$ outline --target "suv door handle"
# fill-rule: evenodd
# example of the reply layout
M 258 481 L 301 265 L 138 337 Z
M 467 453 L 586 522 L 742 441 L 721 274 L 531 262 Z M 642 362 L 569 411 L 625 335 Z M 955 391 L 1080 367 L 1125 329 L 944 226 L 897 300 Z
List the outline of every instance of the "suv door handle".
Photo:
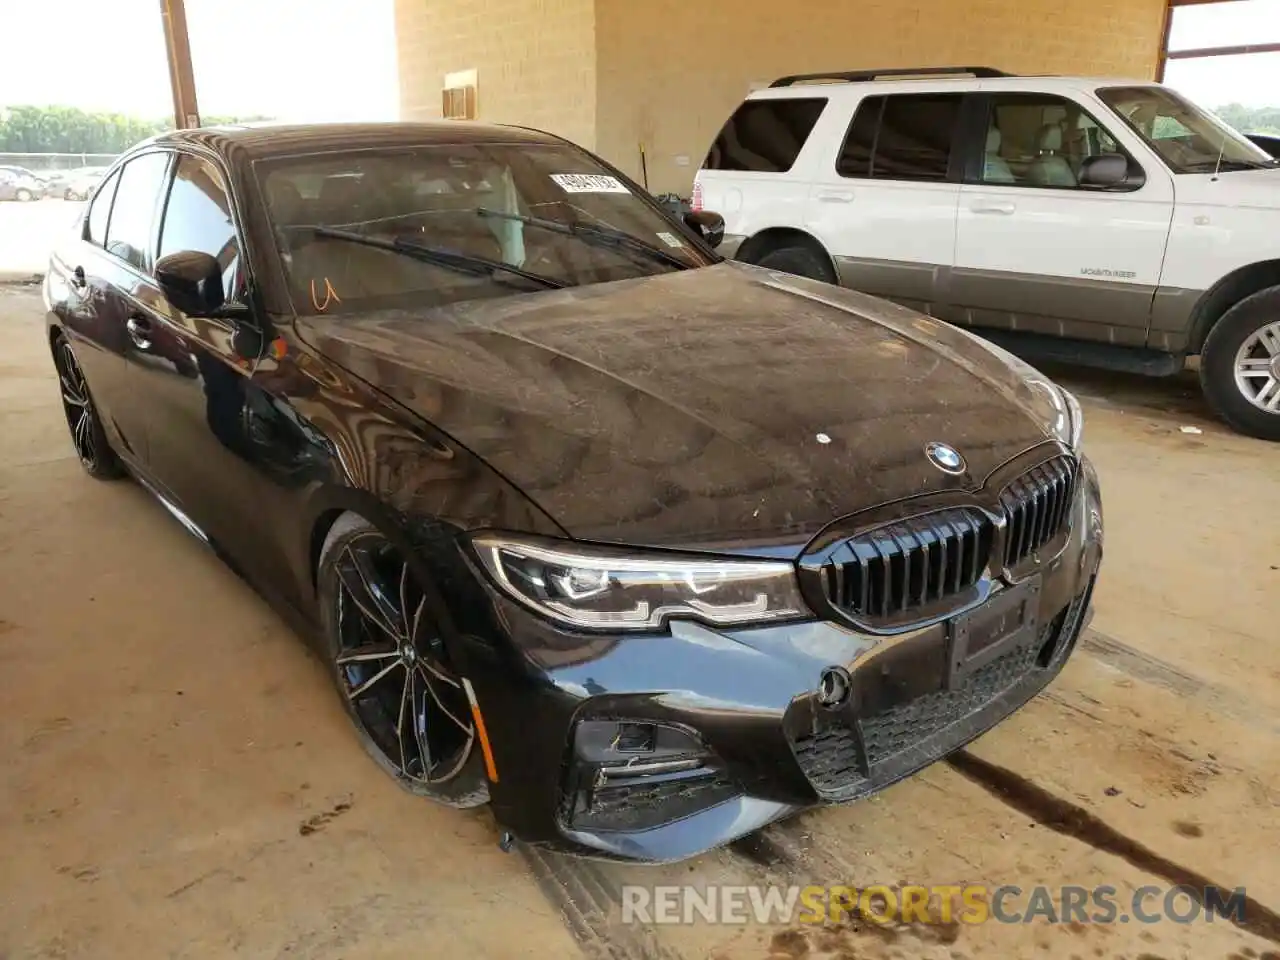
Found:
M 970 204 L 970 211 L 977 213 L 984 213 L 1010 215 L 1016 211 L 1016 204 L 1012 201 L 976 200 Z
M 133 343 L 140 349 L 145 350 L 150 348 L 151 344 L 150 334 L 152 329 L 151 322 L 144 317 L 133 316 L 126 321 L 126 329 Z
M 818 194 L 817 198 L 819 202 L 828 203 L 848 203 L 853 201 L 854 197 L 853 192 L 839 191 L 825 191 Z

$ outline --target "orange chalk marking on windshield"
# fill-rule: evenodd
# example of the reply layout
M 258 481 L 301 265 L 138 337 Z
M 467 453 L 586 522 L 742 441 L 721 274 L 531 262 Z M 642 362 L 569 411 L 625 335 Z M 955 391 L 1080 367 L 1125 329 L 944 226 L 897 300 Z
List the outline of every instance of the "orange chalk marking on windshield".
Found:
M 322 302 L 317 295 L 315 278 L 310 281 L 310 293 L 313 306 L 318 312 L 326 311 L 331 302 L 341 303 L 342 302 L 328 278 L 324 277 L 323 300 Z
M 272 359 L 277 360 L 283 359 L 287 353 L 287 343 L 283 337 L 278 337 L 271 342 L 270 349 Z

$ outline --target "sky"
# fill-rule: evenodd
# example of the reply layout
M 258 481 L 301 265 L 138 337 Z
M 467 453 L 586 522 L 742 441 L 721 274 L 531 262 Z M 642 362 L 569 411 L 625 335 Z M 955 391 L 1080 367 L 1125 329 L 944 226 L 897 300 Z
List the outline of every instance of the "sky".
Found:
M 398 109 L 393 0 L 185 0 L 199 106 L 203 115 L 262 115 L 294 121 L 395 119 Z M 46 0 L 31 7 L 43 22 L 59 25 L 7 40 L 0 62 L 0 106 L 23 103 L 62 104 L 159 118 L 170 115 L 171 106 L 159 0 Z M 1280 106 L 1280 53 L 1169 62 L 1165 81 L 1210 109 L 1236 101 L 1249 106 Z M 1280 42 L 1280 0 L 1244 0 L 1176 10 L 1171 32 L 1171 49 L 1254 42 Z M 62 46 L 67 55 L 51 57 L 50 44 Z
M 297 121 L 396 119 L 398 99 L 393 0 L 185 0 L 199 108 L 202 115 L 261 115 Z M 49 27 L 6 38 L 0 62 L 0 104 L 58 104 L 158 118 L 171 115 L 172 107 L 159 0 L 45 0 L 28 9 Z M 65 55 L 51 56 L 53 44 L 63 47 Z

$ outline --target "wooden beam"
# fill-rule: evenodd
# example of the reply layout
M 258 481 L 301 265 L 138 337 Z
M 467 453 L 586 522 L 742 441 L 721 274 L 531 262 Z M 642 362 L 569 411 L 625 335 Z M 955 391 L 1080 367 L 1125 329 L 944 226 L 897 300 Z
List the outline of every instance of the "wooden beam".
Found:
M 1280 52 L 1280 42 L 1240 45 L 1190 49 L 1167 52 L 1167 59 L 1190 59 L 1217 56 L 1229 56 L 1258 53 L 1273 53 Z
M 187 29 L 184 0 L 160 0 L 171 86 L 175 124 L 178 129 L 198 127 L 200 122 Z

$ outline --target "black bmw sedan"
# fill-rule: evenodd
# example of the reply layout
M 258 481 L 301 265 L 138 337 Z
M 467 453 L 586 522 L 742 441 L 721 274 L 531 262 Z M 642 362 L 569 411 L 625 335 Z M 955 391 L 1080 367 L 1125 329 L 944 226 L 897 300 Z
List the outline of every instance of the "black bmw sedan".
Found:
M 1102 553 L 1102 517 L 1096 474 L 1080 450 L 1081 412 L 1071 396 L 1018 360 L 951 326 L 874 298 L 718 257 L 718 217 L 695 212 L 679 223 L 623 174 L 580 148 L 547 134 L 475 123 L 207 129 L 167 134 L 131 150 L 104 176 L 77 228 L 53 255 L 45 283 L 49 343 L 72 440 L 87 473 L 102 479 L 131 475 L 294 623 L 323 656 L 358 736 L 377 765 L 412 793 L 461 808 L 489 802 L 500 826 L 522 840 L 598 856 L 661 861 L 695 855 L 810 805 L 858 799 L 916 771 L 1000 722 L 1061 670 L 1083 626 Z

